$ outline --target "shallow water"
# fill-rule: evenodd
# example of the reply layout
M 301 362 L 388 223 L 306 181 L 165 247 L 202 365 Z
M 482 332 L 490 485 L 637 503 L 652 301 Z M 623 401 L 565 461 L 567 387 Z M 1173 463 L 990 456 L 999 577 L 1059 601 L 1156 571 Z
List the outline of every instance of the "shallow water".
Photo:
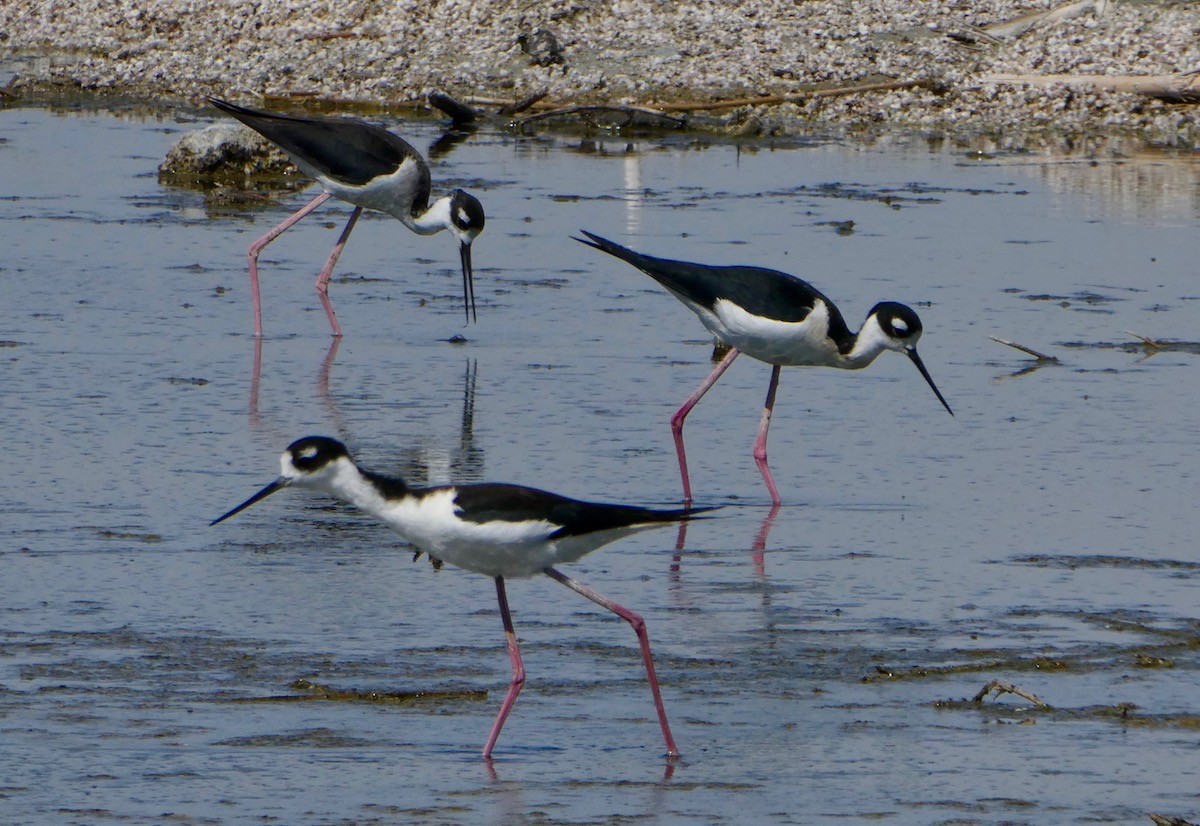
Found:
M 1148 811 L 1196 816 L 1197 658 L 1195 473 L 1200 399 L 1195 346 L 1150 348 L 1125 331 L 1168 342 L 1195 340 L 1199 160 L 1195 156 L 1009 153 L 895 138 L 874 144 L 729 145 L 693 137 L 521 137 L 483 130 L 435 164 L 435 187 L 466 185 L 484 199 L 489 225 L 475 246 L 480 323 L 464 328 L 454 243 L 413 237 L 388 217 L 365 216 L 345 251 L 330 293 L 347 337 L 334 347 L 311 284 L 348 211 L 330 206 L 270 246 L 263 258 L 265 342 L 254 346 L 244 248 L 307 197 L 292 195 L 259 211 L 211 211 L 200 194 L 160 186 L 154 169 L 192 119 L 16 107 L 0 111 L 0 283 L 6 453 L 0 541 L 0 816 L 7 822 L 194 822 L 713 822 L 1076 823 L 1144 821 Z M 691 415 L 686 433 L 697 499 L 727 506 L 713 519 L 633 537 L 588 557 L 568 572 L 646 616 L 682 761 L 668 767 L 630 628 L 547 579 L 509 585 L 529 678 L 490 767 L 477 757 L 509 675 L 493 588 L 484 578 L 418 561 L 382 527 L 311 494 L 288 491 L 211 530 L 206 524 L 275 476 L 282 447 L 309 432 L 343 437 L 367 466 L 424 480 L 511 480 L 593 499 L 669 504 L 681 496 L 668 417 L 710 368 L 712 343 L 691 313 L 637 271 L 569 240 L 581 227 L 670 258 L 773 266 L 803 275 L 837 301 L 853 326 L 881 298 L 915 305 L 927 328 L 920 353 L 956 414 L 948 417 L 907 360 L 886 355 L 863 372 L 784 370 L 769 448 L 785 507 L 773 514 L 750 452 L 770 369 L 742 358 Z M 279 701 L 299 679 L 347 692 L 428 692 L 412 702 Z M 992 678 L 1011 682 L 1053 706 L 1044 711 L 1013 695 L 964 704 Z M 1060 359 L 1046 367 L 988 337 L 1010 339 Z M 440 132 L 424 121 L 404 129 L 424 149 Z

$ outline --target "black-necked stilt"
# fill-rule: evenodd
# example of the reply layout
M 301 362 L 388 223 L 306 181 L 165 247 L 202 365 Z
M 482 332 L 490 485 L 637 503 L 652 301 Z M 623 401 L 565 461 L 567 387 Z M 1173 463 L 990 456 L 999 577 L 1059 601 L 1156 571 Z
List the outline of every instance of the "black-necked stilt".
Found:
M 767 463 L 767 436 L 782 366 L 821 366 L 849 369 L 863 369 L 886 349 L 902 353 L 911 359 L 948 412 L 954 415 L 915 350 L 924 327 L 914 310 L 896 302 L 882 302 L 873 307 L 857 334 L 850 331 L 837 307 L 819 291 L 801 279 L 780 271 L 748 266 L 714 266 L 652 257 L 639 253 L 584 230 L 587 239 L 575 239 L 621 259 L 652 277 L 696 314 L 710 332 L 732 350 L 673 415 L 672 426 L 686 503 L 692 500 L 682 433 L 685 417 L 741 352 L 774 366 L 753 454 L 775 505 L 782 503 Z
M 380 126 L 349 118 L 296 117 L 245 108 L 211 97 L 210 103 L 281 147 L 301 170 L 319 182 L 325 191 L 251 245 L 248 252 L 256 336 L 262 336 L 262 327 L 257 260 L 262 249 L 332 196 L 351 204 L 355 207 L 327 262 L 317 278 L 316 288 L 335 336 L 343 335 L 327 294 L 330 276 L 350 233 L 365 207 L 391 214 L 416 234 L 430 235 L 446 229 L 459 241 L 465 308 L 468 321 L 476 317 L 470 245 L 484 227 L 485 217 L 481 204 L 474 196 L 457 189 L 430 204 L 431 176 L 427 163 L 409 143 Z
M 644 620 L 637 614 L 557 570 L 554 566 L 575 561 L 604 545 L 636 531 L 683 520 L 709 508 L 663 510 L 580 501 L 537 489 L 506 484 L 447 485 L 422 488 L 408 486 L 403 480 L 358 468 L 344 444 L 329 437 L 312 436 L 293 442 L 281 456 L 281 476 L 246 501 L 210 523 L 216 525 L 280 489 L 293 485 L 323 491 L 375 516 L 436 561 L 447 563 L 494 578 L 512 669 L 511 683 L 482 752 L 485 759 L 490 756 L 506 719 L 524 683 L 524 669 L 507 602 L 504 579 L 545 574 L 630 622 L 636 632 L 668 754 L 679 755 L 670 731 L 655 672 Z

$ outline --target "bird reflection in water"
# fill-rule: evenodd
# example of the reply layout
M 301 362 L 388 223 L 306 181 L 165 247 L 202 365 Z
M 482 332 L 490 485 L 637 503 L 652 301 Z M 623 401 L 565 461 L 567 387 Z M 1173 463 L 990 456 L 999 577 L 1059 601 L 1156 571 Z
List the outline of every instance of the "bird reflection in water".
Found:
M 464 361 L 461 403 L 457 440 L 450 443 L 431 437 L 426 443 L 414 442 L 401 453 L 397 471 L 406 478 L 422 484 L 436 484 L 451 481 L 479 481 L 485 469 L 484 449 L 476 443 L 474 432 L 478 364 L 476 359 L 470 358 Z M 340 438 L 348 438 L 351 431 L 331 389 L 331 376 L 342 338 L 333 338 L 319 368 L 315 385 L 317 397 L 326 411 L 333 430 Z M 252 429 L 264 429 L 267 425 L 261 410 L 260 397 L 263 362 L 263 338 L 254 338 L 253 360 L 248 405 L 249 424 Z

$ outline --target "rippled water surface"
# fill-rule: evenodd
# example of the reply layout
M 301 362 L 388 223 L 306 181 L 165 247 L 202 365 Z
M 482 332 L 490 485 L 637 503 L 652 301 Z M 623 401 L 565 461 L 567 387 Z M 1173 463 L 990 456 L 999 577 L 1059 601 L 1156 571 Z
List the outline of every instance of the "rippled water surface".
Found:
M 263 259 L 266 341 L 254 346 L 244 249 L 306 197 L 294 194 L 256 209 L 211 209 L 199 193 L 160 186 L 155 167 L 194 119 L 14 107 L 0 111 L 0 290 L 5 471 L 0 480 L 0 818 L 7 822 L 374 822 L 1039 823 L 1145 822 L 1151 812 L 1197 817 L 1197 459 L 1200 160 L 1151 152 L 1043 154 L 901 140 L 739 146 L 690 137 L 522 137 L 484 129 L 434 163 L 435 186 L 464 185 L 484 200 L 489 224 L 475 246 L 480 323 L 464 328 L 455 247 L 448 237 L 416 238 L 387 216 L 367 215 L 352 235 L 330 292 L 347 336 L 334 346 L 311 284 L 348 211 L 330 205 L 270 246 Z M 668 417 L 711 368 L 712 341 L 689 311 L 637 271 L 570 240 L 581 227 L 666 257 L 778 267 L 805 277 L 836 300 L 853 326 L 882 298 L 913 304 L 925 323 L 921 355 L 957 415 L 949 417 L 907 360 L 887 354 L 866 371 L 784 370 L 769 449 L 785 506 L 773 513 L 750 453 L 770 368 L 742 358 L 693 413 L 686 428 L 693 483 L 701 503 L 726 505 L 717 518 L 631 537 L 572 566 L 568 572 L 646 616 L 682 761 L 668 766 L 630 628 L 547 578 L 509 584 L 529 679 L 489 766 L 477 756 L 510 675 L 493 587 L 485 578 L 419 561 L 383 527 L 310 493 L 288 491 L 213 529 L 207 523 L 275 477 L 284 445 L 311 432 L 344 438 L 366 466 L 424 480 L 509 480 L 594 499 L 669 505 L 681 497 Z M 993 678 L 1041 697 L 1048 709 L 1011 694 L 969 702 Z M 441 132 L 422 121 L 404 130 L 424 150 Z M 1042 366 L 992 335 L 1058 358 Z

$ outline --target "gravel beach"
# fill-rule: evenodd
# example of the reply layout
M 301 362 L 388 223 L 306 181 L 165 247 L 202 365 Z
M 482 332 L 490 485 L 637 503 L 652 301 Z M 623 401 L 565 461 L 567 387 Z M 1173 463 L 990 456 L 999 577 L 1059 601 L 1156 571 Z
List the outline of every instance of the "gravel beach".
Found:
M 912 86 L 805 99 L 781 104 L 726 106 L 706 112 L 708 125 L 752 134 L 824 130 L 914 129 L 934 133 L 975 132 L 1139 133 L 1151 142 L 1192 149 L 1200 140 L 1194 106 L 1142 94 L 1057 82 L 1041 88 L 1026 81 L 996 80 L 996 75 L 1083 75 L 1198 78 L 1184 73 L 1200 69 L 1200 3 L 1165 0 L 1085 0 L 1071 4 L 1006 0 L 840 1 L 658 2 L 651 0 L 447 0 L 436 2 L 349 0 L 9 0 L 0 10 L 0 84 L 11 83 L 9 93 L 26 97 L 78 90 L 194 104 L 210 93 L 248 102 L 269 98 L 308 97 L 394 106 L 440 88 L 459 98 L 518 99 L 545 89 L 542 105 L 698 103 L 765 96 L 798 96 L 816 89 L 874 83 Z

